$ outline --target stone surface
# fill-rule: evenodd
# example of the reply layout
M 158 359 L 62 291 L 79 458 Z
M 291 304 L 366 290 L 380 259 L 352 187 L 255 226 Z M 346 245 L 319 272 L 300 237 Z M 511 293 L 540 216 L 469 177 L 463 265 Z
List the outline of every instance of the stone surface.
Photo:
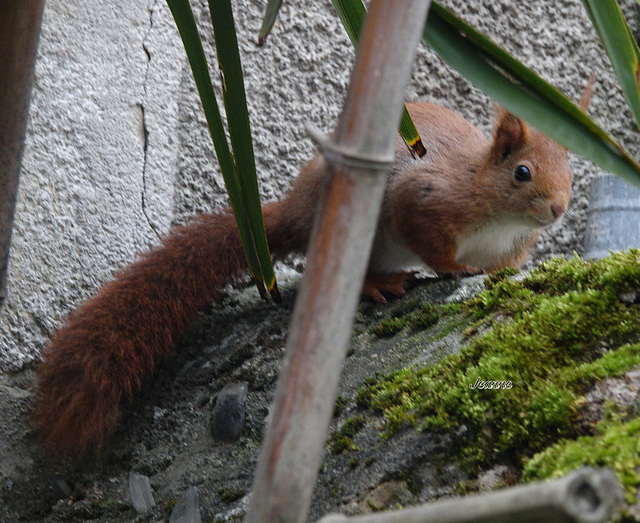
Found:
M 17 369 L 34 358 L 58 322 L 121 265 L 157 239 L 140 206 L 145 191 L 149 218 L 158 229 L 167 230 L 172 215 L 175 168 L 178 89 L 185 61 L 165 2 L 135 1 L 124 9 L 117 2 L 103 1 L 88 3 L 75 0 L 64 2 L 53 0 L 45 5 L 21 178 L 10 266 L 7 304 L 0 312 L 0 369 Z
M 278 306 L 260 301 L 253 287 L 229 296 L 223 305 L 215 306 L 181 342 L 175 355 L 147 385 L 125 411 L 118 429 L 99 454 L 65 463 L 46 457 L 39 440 L 29 429 L 29 405 L 33 402 L 32 371 L 9 374 L 0 380 L 0 454 L 6 458 L 0 461 L 0 520 L 55 521 L 84 520 L 90 512 L 93 521 L 136 521 L 140 517 L 132 506 L 129 482 L 131 470 L 147 477 L 153 484 L 153 497 L 158 505 L 145 513 L 153 521 L 169 516 L 174 502 L 191 486 L 198 485 L 200 510 L 204 519 L 223 520 L 241 515 L 249 498 L 252 478 L 283 355 L 290 316 L 298 281 L 282 284 L 283 303 Z M 439 437 L 408 430 L 387 441 L 381 440 L 382 420 L 376 415 L 354 436 L 359 462 L 352 462 L 354 454 L 333 454 L 327 450 L 312 508 L 312 520 L 337 509 L 351 514 L 369 491 L 401 474 L 413 485 L 419 485 L 425 499 L 454 495 L 460 482 L 468 479 L 460 470 L 439 464 L 454 443 L 449 436 Z M 350 401 L 331 429 L 336 430 L 355 413 L 353 397 L 366 377 L 389 372 L 418 359 L 435 360 L 461 346 L 461 332 L 452 333 L 449 346 L 427 346 L 428 332 L 403 332 L 392 339 L 380 338 L 371 332 L 377 323 L 388 314 L 388 306 L 365 301 L 360 305 L 352 342 L 340 386 L 340 394 Z M 220 445 L 211 435 L 211 413 L 216 396 L 228 383 L 249 383 L 245 405 L 245 430 L 237 443 Z M 428 281 L 411 289 L 401 301 L 442 303 L 460 286 L 460 280 Z M 50 487 L 61 478 L 68 484 L 73 496 L 63 499 Z M 446 328 L 443 320 L 434 329 Z
M 479 492 L 488 492 L 492 490 L 514 484 L 517 475 L 513 469 L 505 465 L 498 465 L 481 473 L 476 481 Z
M 587 432 L 594 426 L 605 418 L 608 409 L 611 405 L 615 405 L 621 410 L 636 416 L 640 415 L 640 369 L 634 369 L 619 377 L 606 379 L 595 384 L 584 396 L 584 404 L 580 409 L 581 419 L 580 424 L 583 431 Z
M 36 359 L 55 326 L 119 267 L 157 240 L 156 231 L 163 234 L 171 224 L 224 204 L 226 198 L 190 72 L 167 5 L 162 0 L 134 0 L 124 9 L 116 0 L 53 0 L 46 2 L 23 165 L 10 264 L 8 302 L 0 312 L 0 370 L 18 370 Z M 329 2 L 285 3 L 267 45 L 259 49 L 255 43 L 265 2 L 234 1 L 262 194 L 266 200 L 281 196 L 303 163 L 314 153 L 303 127 L 307 121 L 327 132 L 334 126 L 343 99 L 354 53 Z M 577 101 L 591 71 L 597 71 L 591 114 L 636 156 L 640 153 L 640 140 L 610 66 L 579 0 L 525 4 L 511 0 L 477 3 L 450 0 L 445 3 Z M 459 112 L 490 133 L 493 104 L 422 45 L 406 98 L 440 103 Z M 555 253 L 566 255 L 582 249 L 589 180 L 600 170 L 570 154 L 576 177 L 574 197 L 563 223 L 544 234 L 532 254 L 535 261 Z M 211 38 L 206 2 L 199 0 L 194 7 L 203 34 Z M 622 4 L 635 31 L 634 1 L 624 0 Z M 217 85 L 216 69 L 212 64 L 212 75 Z M 215 65 L 209 45 L 206 49 Z
M 253 476 L 283 354 L 297 284 L 296 280 L 282 286 L 283 303 L 277 306 L 259 301 L 254 288 L 236 292 L 205 314 L 178 346 L 175 357 L 168 361 L 125 410 L 118 428 L 98 453 L 64 463 L 44 454 L 41 442 L 29 426 L 30 407 L 34 399 L 31 370 L 0 375 L 0 500 L 0 521 L 60 522 L 64 521 L 125 522 L 168 520 L 175 503 L 191 486 L 198 485 L 199 511 L 206 522 L 240 520 L 249 500 Z M 356 394 L 368 377 L 389 373 L 411 364 L 427 365 L 457 350 L 469 341 L 468 324 L 446 314 L 427 330 L 407 328 L 390 338 L 375 335 L 376 325 L 391 314 L 390 308 L 409 311 L 423 303 L 448 304 L 451 296 L 460 295 L 466 279 L 420 281 L 401 298 L 386 306 L 364 300 L 360 305 L 340 385 L 341 408 L 337 409 L 329 432 L 340 431 L 348 421 L 363 416 L 366 420 L 353 435 L 353 451 L 334 453 L 332 444 L 327 443 L 308 519 L 313 522 L 333 511 L 352 516 L 367 507 L 421 504 L 486 487 L 509 485 L 516 479 L 497 463 L 488 463 L 480 485 L 476 484 L 476 473 L 466 469 L 457 452 L 473 442 L 473 429 L 462 423 L 454 432 L 419 431 L 407 424 L 390 438 L 382 437 L 386 426 L 381 414 L 357 407 Z M 212 439 L 210 418 L 215 398 L 228 383 L 248 382 L 245 406 L 245 432 L 234 444 L 221 444 Z M 637 415 L 639 371 L 635 369 L 619 379 L 607 380 L 586 395 L 584 408 L 601 412 L 608 401 L 620 402 Z M 140 517 L 131 504 L 129 477 L 133 470 L 151 480 L 156 506 Z M 65 489 L 55 488 L 62 479 Z

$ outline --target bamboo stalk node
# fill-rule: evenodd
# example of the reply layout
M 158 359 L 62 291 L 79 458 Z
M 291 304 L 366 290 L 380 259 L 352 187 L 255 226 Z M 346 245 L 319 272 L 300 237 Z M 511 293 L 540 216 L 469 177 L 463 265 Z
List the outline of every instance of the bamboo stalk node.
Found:
M 387 171 L 391 170 L 394 164 L 394 154 L 375 154 L 365 153 L 355 148 L 341 146 L 337 144 L 327 135 L 313 125 L 309 123 L 305 125 L 305 130 L 318 148 L 327 162 L 331 164 L 365 170 L 378 171 Z

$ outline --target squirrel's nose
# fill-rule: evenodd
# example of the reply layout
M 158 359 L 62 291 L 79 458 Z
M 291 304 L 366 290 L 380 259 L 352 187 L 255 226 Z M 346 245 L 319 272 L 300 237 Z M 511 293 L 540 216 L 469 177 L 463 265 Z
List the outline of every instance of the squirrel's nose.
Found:
M 550 207 L 551 212 L 554 218 L 558 218 L 565 212 L 566 208 L 566 207 L 560 204 L 556 203 L 552 203 Z

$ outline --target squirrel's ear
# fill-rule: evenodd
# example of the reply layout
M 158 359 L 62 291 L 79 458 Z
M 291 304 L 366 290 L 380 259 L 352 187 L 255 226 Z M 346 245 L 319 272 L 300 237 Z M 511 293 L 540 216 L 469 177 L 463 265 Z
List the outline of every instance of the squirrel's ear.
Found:
M 514 150 L 526 142 L 528 135 L 528 128 L 526 124 L 516 116 L 502 108 L 498 108 L 496 116 L 496 121 L 493 134 L 492 157 L 497 161 L 502 161 Z

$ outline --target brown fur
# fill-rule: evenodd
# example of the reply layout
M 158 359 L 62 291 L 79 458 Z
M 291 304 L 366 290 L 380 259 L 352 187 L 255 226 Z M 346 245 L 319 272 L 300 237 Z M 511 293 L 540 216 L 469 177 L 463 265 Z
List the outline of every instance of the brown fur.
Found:
M 221 288 L 246 271 L 243 252 L 232 215 L 227 211 L 196 218 L 191 224 L 174 230 L 161 244 L 124 269 L 65 321 L 45 350 L 38 374 L 40 401 L 34 419 L 52 453 L 82 453 L 92 447 L 100 447 L 117 424 L 123 402 L 131 398 L 158 365 L 173 350 L 174 344 L 203 308 L 219 297 Z M 425 157 L 415 161 L 400 141 L 396 149 L 396 166 L 389 180 L 378 229 L 393 237 L 390 248 L 415 255 L 437 272 L 456 272 L 474 269 L 455 260 L 459 243 L 489 223 L 499 227 L 515 216 L 526 220 L 549 216 L 549 201 L 566 209 L 571 187 L 571 175 L 564 150 L 507 112 L 500 112 L 491 144 L 474 125 L 449 110 L 430 104 L 409 104 L 409 108 L 428 151 Z M 264 205 L 265 225 L 271 251 L 278 257 L 304 250 L 310 234 L 314 212 L 327 172 L 325 161 L 317 156 L 304 167 L 290 194 L 282 201 Z M 526 237 L 515 242 L 511 251 L 489 260 L 485 269 L 521 264 L 543 225 L 538 226 Z M 381 289 L 398 294 L 405 277 L 375 281 L 371 294 L 383 302 Z M 524 161 L 532 169 L 533 182 L 529 184 L 514 183 L 513 168 Z M 388 272 L 402 270 L 391 267 Z
M 162 246 L 149 251 L 119 273 L 92 298 L 70 316 L 52 338 L 43 355 L 45 360 L 38 370 L 40 402 L 33 421 L 44 431 L 48 448 L 59 453 L 82 453 L 90 446 L 100 447 L 119 421 L 121 402 L 130 398 L 153 372 L 160 361 L 170 354 L 177 339 L 207 305 L 218 298 L 221 288 L 246 270 L 243 252 L 233 217 L 227 210 L 217 214 L 201 216 L 186 227 L 177 228 L 163 242 Z M 265 205 L 265 224 L 272 248 L 275 254 L 305 249 L 306 239 L 295 235 L 280 221 L 282 202 Z
M 418 161 L 395 171 L 390 183 L 386 216 L 409 246 L 431 268 L 438 272 L 473 272 L 478 269 L 493 270 L 509 265 L 520 266 L 543 227 L 556 219 L 551 210 L 552 206 L 561 214 L 567 208 L 571 192 L 572 173 L 568 165 L 565 149 L 501 108 L 498 112 L 492 142 L 488 141 L 478 129 L 460 116 L 437 106 L 422 104 L 411 112 L 419 115 L 418 131 L 422 134 L 425 129 L 435 129 L 435 137 L 424 137 L 424 142 L 436 150 L 422 164 Z M 458 249 L 464 240 L 489 225 L 499 228 L 512 222 L 514 218 L 531 221 L 531 228 L 526 237 L 513 242 L 511 250 L 493 259 L 491 263 L 482 266 L 465 264 L 457 260 Z M 532 182 L 521 183 L 514 180 L 513 172 L 516 167 L 524 164 L 531 170 Z

